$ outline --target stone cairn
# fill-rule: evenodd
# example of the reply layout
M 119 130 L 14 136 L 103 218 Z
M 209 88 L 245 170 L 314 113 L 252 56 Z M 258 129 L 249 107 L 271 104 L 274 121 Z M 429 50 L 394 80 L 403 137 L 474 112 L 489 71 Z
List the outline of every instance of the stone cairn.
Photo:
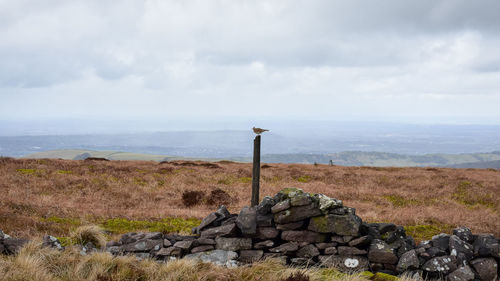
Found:
M 491 234 L 472 235 L 470 228 L 462 227 L 454 229 L 452 235 L 444 234 L 436 235 L 429 241 L 424 241 L 417 245 L 412 237 L 406 234 L 404 228 L 390 223 L 365 223 L 357 216 L 354 208 L 343 206 L 342 201 L 319 194 L 310 194 L 294 188 L 286 188 L 273 197 L 265 197 L 259 205 L 254 207 L 244 207 L 239 214 L 231 214 L 223 205 L 203 219 L 200 225 L 192 230 L 193 236 L 182 236 L 177 234 L 147 233 L 128 233 L 123 235 L 119 241 L 109 241 L 105 249 L 115 255 L 131 254 L 141 259 L 150 258 L 166 261 L 183 257 L 231 267 L 268 258 L 276 258 L 287 264 L 298 266 L 310 266 L 333 267 L 343 272 L 348 273 L 367 271 L 409 276 L 415 278 L 455 280 L 482 280 L 489 281 L 498 279 L 500 256 L 500 241 Z M 0 250 L 4 250 L 7 239 L 1 238 Z M 47 245 L 55 242 L 49 236 L 43 239 Z

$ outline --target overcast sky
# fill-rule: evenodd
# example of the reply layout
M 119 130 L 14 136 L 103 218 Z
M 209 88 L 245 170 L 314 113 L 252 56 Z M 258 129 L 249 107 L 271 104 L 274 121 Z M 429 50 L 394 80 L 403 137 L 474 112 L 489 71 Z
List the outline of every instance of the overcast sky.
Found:
M 0 118 L 7 120 L 38 118 L 152 118 L 190 116 L 197 118 L 234 117 L 298 118 L 376 120 L 456 120 L 500 123 L 500 1 L 451 0 L 447 1 L 383 1 L 310 1 L 273 0 L 269 1 L 211 1 L 207 0 L 193 1 L 142 1 L 0 0 Z

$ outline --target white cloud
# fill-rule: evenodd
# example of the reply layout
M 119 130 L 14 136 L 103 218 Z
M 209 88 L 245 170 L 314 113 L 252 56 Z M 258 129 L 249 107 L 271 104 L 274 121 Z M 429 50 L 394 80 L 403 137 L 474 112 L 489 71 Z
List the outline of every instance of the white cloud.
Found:
M 0 117 L 5 118 L 50 116 L 54 117 L 89 116 L 140 117 L 186 115 L 209 116 L 309 116 L 329 118 L 333 116 L 353 116 L 369 119 L 373 116 L 463 116 L 480 115 L 500 117 L 495 105 L 500 99 L 500 31 L 500 20 L 493 11 L 500 6 L 497 1 L 485 1 L 480 5 L 464 1 L 376 1 L 204 1 L 48 1 L 41 5 L 32 1 L 0 1 Z

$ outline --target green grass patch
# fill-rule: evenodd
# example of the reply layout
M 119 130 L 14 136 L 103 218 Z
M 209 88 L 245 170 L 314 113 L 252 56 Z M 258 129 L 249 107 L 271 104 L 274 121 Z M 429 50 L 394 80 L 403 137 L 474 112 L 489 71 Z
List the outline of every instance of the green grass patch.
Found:
M 144 179 L 136 177 L 133 179 L 134 183 L 135 184 L 141 186 L 145 186 L 147 183 Z
M 435 235 L 442 233 L 450 233 L 454 226 L 446 224 L 441 224 L 435 223 L 437 224 L 428 224 L 416 225 L 404 226 L 405 231 L 407 235 L 411 235 L 416 241 L 429 240 Z
M 475 186 L 471 181 L 467 181 L 460 182 L 452 195 L 453 200 L 467 207 L 472 209 L 477 207 L 482 206 L 489 208 L 496 209 L 496 204 L 494 195 L 490 193 L 477 192 L 474 190 Z
M 51 217 L 41 219 L 42 222 L 49 222 L 56 223 L 69 226 L 77 227 L 81 225 L 81 223 L 80 219 L 76 218 L 65 218 L 53 216 L 49 216 Z
M 252 178 L 250 177 L 240 177 L 239 180 L 241 183 L 250 183 L 252 182 Z
M 311 177 L 307 175 L 304 175 L 299 177 L 298 176 L 297 181 L 302 183 L 306 183 L 311 181 Z
M 19 173 L 27 175 L 38 174 L 42 172 L 43 172 L 43 170 L 35 169 L 17 169 L 15 170 L 19 172 Z
M 130 220 L 122 218 L 116 218 L 112 219 L 109 219 L 102 222 L 100 224 L 104 229 L 110 231 L 114 233 L 124 233 L 136 231 L 140 231 L 161 232 L 168 233 L 172 232 L 179 233 L 190 233 L 192 228 L 198 226 L 201 222 L 200 220 L 191 218 L 187 219 L 179 218 L 165 218 L 161 220 L 157 221 L 150 221 Z
M 71 174 L 74 172 L 67 170 L 58 170 L 57 173 L 60 174 Z

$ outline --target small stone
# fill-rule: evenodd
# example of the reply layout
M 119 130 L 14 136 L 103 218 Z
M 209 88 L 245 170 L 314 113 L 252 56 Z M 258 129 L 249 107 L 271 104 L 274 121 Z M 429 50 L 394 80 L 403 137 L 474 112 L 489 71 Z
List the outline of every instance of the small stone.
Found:
M 319 202 L 319 207 L 320 211 L 324 214 L 327 214 L 329 210 L 338 208 L 342 207 L 342 201 L 334 198 L 329 198 L 328 196 L 321 194 L 317 194 L 316 197 Z
M 126 252 L 141 252 L 150 251 L 154 249 L 154 248 L 158 246 L 162 247 L 163 245 L 163 240 L 158 240 L 142 239 L 133 243 L 125 245 L 122 246 L 123 251 Z
M 242 209 L 236 220 L 236 224 L 241 231 L 242 235 L 255 235 L 256 233 L 257 221 L 257 217 L 256 208 L 246 206 L 242 208 Z
M 278 224 L 276 225 L 276 229 L 281 230 L 294 230 L 300 228 L 304 225 L 304 221 L 296 221 L 298 222 L 294 222 L 286 224 Z
M 299 248 L 298 243 L 294 242 L 288 242 L 290 243 L 285 243 L 280 245 L 277 247 L 269 249 L 270 252 L 275 253 L 281 253 L 285 254 L 293 252 L 296 252 L 298 249 Z
M 325 235 L 323 235 L 319 233 L 305 230 L 301 231 L 289 230 L 291 231 L 283 231 L 281 235 L 281 239 L 288 241 L 300 242 L 317 243 L 324 242 L 326 239 Z
M 214 238 L 218 236 L 222 236 L 222 237 L 235 235 L 237 231 L 237 229 L 236 224 L 232 224 L 224 225 L 203 230 L 201 233 L 201 237 L 206 238 Z
M 274 242 L 271 240 L 266 240 L 264 241 L 258 242 L 254 244 L 254 248 L 257 249 L 269 248 L 274 246 Z
M 362 255 L 366 255 L 367 253 L 367 251 L 366 250 L 362 250 L 354 247 L 340 246 L 337 249 L 339 255 L 342 256 L 349 256 Z
M 486 281 L 492 281 L 497 280 L 498 276 L 497 273 L 498 269 L 498 265 L 494 258 L 479 258 L 472 260 L 470 263 L 474 269 L 475 269 L 479 276 L 481 280 Z
M 324 249 L 324 254 L 327 255 L 333 255 L 337 254 L 337 248 L 335 247 L 329 247 Z
M 380 234 L 382 235 L 386 233 L 395 231 L 396 229 L 396 225 L 392 223 L 378 223 L 377 226 L 377 228 Z
M 420 265 L 420 263 L 417 254 L 415 250 L 411 250 L 409 251 L 404 253 L 399 260 L 396 268 L 398 272 L 403 272 L 409 270 L 418 269 Z
M 63 250 L 64 248 L 60 243 L 60 242 L 56 237 L 48 235 L 45 235 L 43 239 L 42 247 L 54 248 L 59 250 Z
M 232 251 L 247 250 L 252 248 L 252 240 L 249 238 L 232 238 L 218 237 L 215 239 L 216 243 L 216 249 L 219 249 L 227 251 Z
M 327 242 L 329 243 L 322 242 L 324 243 L 318 243 L 314 245 L 320 250 L 327 249 L 325 248 L 333 247 L 337 246 L 337 243 L 333 242 Z
M 302 247 L 297 251 L 296 256 L 299 258 L 312 258 L 319 255 L 320 254 L 318 249 L 313 245 L 310 244 L 303 247 Z
M 244 250 L 240 251 L 239 261 L 245 263 L 252 263 L 260 260 L 261 259 L 262 259 L 264 252 L 263 250 Z
M 212 245 L 200 245 L 202 246 L 195 247 L 191 249 L 191 253 L 196 253 L 203 252 L 207 251 L 214 250 L 214 246 Z
M 298 257 L 296 258 L 291 258 L 289 263 L 295 266 L 304 266 L 308 267 L 315 264 L 314 260 L 310 258 L 302 258 Z
M 473 256 L 473 246 L 470 244 L 462 240 L 457 236 L 456 235 L 452 235 L 449 239 L 449 245 L 450 255 L 454 256 L 458 256 L 459 254 L 463 254 L 465 260 L 469 261 Z

